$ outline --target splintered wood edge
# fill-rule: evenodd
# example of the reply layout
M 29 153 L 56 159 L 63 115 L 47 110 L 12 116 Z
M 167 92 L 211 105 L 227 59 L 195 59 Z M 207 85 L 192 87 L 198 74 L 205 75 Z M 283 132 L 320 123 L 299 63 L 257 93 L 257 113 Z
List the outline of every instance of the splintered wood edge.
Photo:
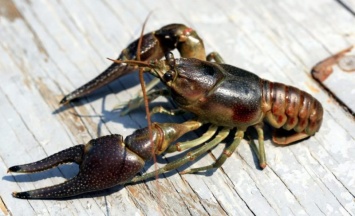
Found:
M 12 215 L 9 209 L 8 209 L 1 196 L 0 197 L 0 208 L 4 215 Z

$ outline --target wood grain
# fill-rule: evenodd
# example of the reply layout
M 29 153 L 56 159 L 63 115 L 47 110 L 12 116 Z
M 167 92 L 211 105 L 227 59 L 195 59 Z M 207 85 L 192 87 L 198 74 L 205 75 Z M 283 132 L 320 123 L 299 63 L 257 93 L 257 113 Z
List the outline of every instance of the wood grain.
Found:
M 194 1 L 50 1 L 0 0 L 0 138 L 0 172 L 1 180 L 0 195 L 10 214 L 2 210 L 0 214 L 25 215 L 279 215 L 355 215 L 355 118 L 341 108 L 310 75 L 311 68 L 319 61 L 355 43 L 355 16 L 349 9 L 354 9 L 354 1 L 316 0 L 306 2 L 289 0 L 267 1 L 258 0 L 246 1 L 229 0 L 216 2 Z M 259 170 L 247 140 L 243 140 L 238 149 L 220 169 L 197 175 L 180 175 L 174 171 L 158 179 L 124 187 L 119 187 L 66 200 L 21 200 L 12 198 L 11 192 L 33 189 L 59 183 L 74 176 L 78 169 L 76 166 L 64 165 L 57 169 L 31 175 L 16 175 L 5 173 L 10 166 L 40 159 L 63 149 L 103 135 L 116 133 L 127 136 L 136 129 L 147 125 L 143 108 L 127 116 L 120 117 L 119 112 L 111 111 L 114 106 L 130 99 L 139 89 L 138 76 L 133 74 L 113 83 L 91 96 L 65 107 L 60 107 L 58 103 L 63 96 L 97 75 L 110 64 L 105 57 L 115 58 L 129 42 L 138 37 L 144 20 L 150 11 L 154 11 L 145 31 L 155 30 L 169 23 L 183 23 L 194 28 L 204 40 L 207 52 L 218 51 L 228 63 L 254 72 L 263 78 L 295 86 L 310 93 L 322 103 L 325 110 L 322 128 L 315 136 L 298 144 L 285 147 L 278 147 L 270 142 L 270 131 L 266 131 L 266 147 L 268 166 L 265 170 Z M 197 167 L 212 163 L 225 146 L 221 145 L 190 166 Z M 158 115 L 152 120 L 163 122 L 181 121 L 185 119 Z M 162 166 L 179 155 L 158 158 L 158 166 Z M 150 161 L 146 166 L 146 170 L 155 170 Z M 192 133 L 189 138 L 198 136 Z

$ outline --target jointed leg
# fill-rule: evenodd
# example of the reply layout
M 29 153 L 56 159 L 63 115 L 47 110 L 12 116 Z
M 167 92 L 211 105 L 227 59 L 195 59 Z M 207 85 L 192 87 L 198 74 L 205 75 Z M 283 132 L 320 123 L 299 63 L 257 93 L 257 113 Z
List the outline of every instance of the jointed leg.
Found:
M 122 108 L 121 114 L 122 116 L 128 114 L 128 113 L 142 105 L 143 105 L 144 102 L 142 97 L 141 96 L 137 96 L 137 97 L 131 100 L 124 104 L 119 105 L 114 107 L 114 109 L 117 109 Z M 148 101 L 150 102 L 154 100 L 160 96 L 167 96 L 169 95 L 169 91 L 166 89 L 161 89 L 159 90 L 150 91 L 147 93 Z
M 199 145 L 205 142 L 211 138 L 216 132 L 218 128 L 219 127 L 215 125 L 211 125 L 205 133 L 200 137 L 196 139 L 189 141 L 183 142 L 179 142 L 174 145 L 172 145 L 165 151 L 169 153 L 173 152 L 178 151 L 180 151 L 179 152 Z
M 175 161 L 169 163 L 163 167 L 155 171 L 147 173 L 141 176 L 136 176 L 130 181 L 124 183 L 131 183 L 141 181 L 169 171 L 177 168 L 185 164 L 190 161 L 195 160 L 195 158 L 203 154 L 217 145 L 224 139 L 228 136 L 229 132 L 229 129 L 225 128 L 223 128 L 216 136 L 214 139 L 202 146 L 197 149 L 194 150 L 189 152 L 182 158 Z
M 156 86 L 160 81 L 160 79 L 155 77 L 146 85 L 146 91 L 148 92 Z M 143 97 L 143 93 L 144 92 L 140 91 L 137 93 L 137 97 Z
M 211 52 L 211 53 L 207 55 L 207 61 L 211 61 L 213 60 L 218 63 L 223 64 L 221 63 L 225 63 L 223 59 L 220 55 L 219 53 L 215 52 Z
M 251 142 L 251 146 L 253 150 L 256 154 L 259 160 L 259 164 L 262 169 L 264 169 L 266 166 L 267 165 L 266 160 L 266 156 L 264 144 L 264 136 L 263 129 L 263 125 L 262 123 L 254 126 L 258 134 L 258 141 L 259 147 L 256 146 L 254 141 L 252 139 Z
M 153 115 L 157 113 L 169 115 L 175 116 L 176 115 L 180 115 L 185 113 L 187 112 L 181 109 L 173 109 L 169 110 L 165 108 L 162 106 L 156 106 L 158 107 L 154 107 L 151 111 L 151 115 Z
M 310 135 L 304 132 L 298 132 L 300 133 L 295 132 L 292 134 L 284 134 L 285 132 L 283 129 L 276 129 L 273 131 L 272 140 L 273 142 L 279 145 L 288 145 L 292 143 L 306 138 L 310 136 Z M 285 133 L 289 133 L 289 131 L 288 131 Z
M 229 158 L 239 145 L 244 136 L 244 131 L 240 131 L 242 130 L 238 131 L 237 132 L 234 139 L 234 140 L 230 146 L 224 149 L 224 150 L 217 160 L 212 164 L 207 166 L 197 168 L 189 169 L 191 170 L 182 171 L 181 174 L 187 174 L 194 173 L 207 170 L 221 167 L 225 161 Z

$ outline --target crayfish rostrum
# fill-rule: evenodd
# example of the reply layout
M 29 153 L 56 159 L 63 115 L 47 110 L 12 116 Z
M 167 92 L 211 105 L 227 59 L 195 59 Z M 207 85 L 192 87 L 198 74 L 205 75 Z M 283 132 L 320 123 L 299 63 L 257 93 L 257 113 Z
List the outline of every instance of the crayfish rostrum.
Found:
M 274 127 L 273 142 L 282 145 L 286 145 L 303 139 L 313 135 L 319 130 L 322 121 L 323 111 L 322 105 L 308 93 L 291 86 L 265 80 L 252 73 L 230 65 L 224 64 L 222 58 L 216 53 L 212 53 L 206 57 L 203 43 L 195 31 L 181 24 L 172 24 L 143 36 L 140 56 L 141 61 L 137 61 L 136 53 L 138 41 L 134 42 L 124 49 L 118 59 L 106 70 L 96 78 L 68 95 L 60 103 L 67 103 L 71 100 L 84 96 L 98 88 L 132 71 L 138 67 L 158 78 L 166 85 L 167 89 L 159 91 L 151 89 L 146 93 L 150 101 L 161 95 L 170 96 L 177 106 L 179 110 L 153 109 L 153 112 L 172 114 L 179 112 L 189 112 L 195 114 L 195 119 L 187 121 L 181 124 L 173 123 L 154 123 L 151 128 L 140 129 L 124 139 L 119 135 L 109 135 L 92 140 L 85 145 L 80 145 L 69 148 L 35 163 L 10 167 L 8 171 L 30 173 L 48 169 L 63 163 L 74 162 L 81 166 L 77 176 L 61 184 L 41 189 L 24 192 L 14 192 L 13 196 L 19 198 L 59 198 L 72 196 L 91 191 L 101 190 L 117 185 L 141 181 L 167 171 L 175 169 L 205 153 L 217 145 L 226 138 L 232 129 L 236 128 L 233 142 L 228 145 L 216 161 L 211 165 L 183 171 L 182 173 L 192 173 L 220 167 L 235 150 L 243 137 L 247 128 L 254 127 L 258 135 L 258 147 L 252 142 L 261 167 L 267 166 L 264 145 L 263 121 Z M 140 176 L 135 176 L 143 167 L 146 161 L 159 154 L 189 149 L 195 147 L 183 157 L 169 163 L 155 172 L 147 173 Z M 186 133 L 197 129 L 205 124 L 210 124 L 208 129 L 199 139 L 169 145 Z M 139 96 L 126 105 L 125 114 L 141 104 L 142 100 Z M 170 51 L 176 48 L 180 53 L 182 58 L 175 58 Z M 150 129 L 153 137 L 148 136 Z M 164 56 L 166 60 L 158 60 Z

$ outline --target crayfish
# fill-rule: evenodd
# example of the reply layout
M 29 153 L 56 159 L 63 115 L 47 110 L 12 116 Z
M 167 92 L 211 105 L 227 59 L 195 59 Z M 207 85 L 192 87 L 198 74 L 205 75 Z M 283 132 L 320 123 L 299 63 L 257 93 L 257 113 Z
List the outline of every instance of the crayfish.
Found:
M 198 172 L 220 167 L 236 149 L 243 138 L 247 128 L 254 127 L 258 135 L 258 146 L 252 143 L 262 169 L 267 165 L 264 144 L 263 121 L 276 129 L 273 135 L 273 142 L 282 145 L 286 145 L 306 138 L 315 134 L 322 124 L 323 109 L 321 104 L 309 94 L 296 88 L 279 83 L 267 81 L 250 72 L 224 63 L 221 57 L 216 53 L 212 53 L 206 57 L 203 42 L 194 30 L 181 24 L 171 24 L 143 36 L 140 55 L 141 60 L 137 62 L 137 54 L 138 40 L 130 44 L 120 55 L 108 69 L 91 81 L 64 97 L 60 103 L 65 104 L 72 100 L 85 96 L 100 87 L 136 69 L 140 68 L 158 78 L 168 88 L 161 91 L 149 89 L 147 96 L 150 101 L 161 95 L 171 97 L 178 108 L 177 110 L 168 110 L 163 108 L 153 109 L 153 112 L 167 113 L 173 115 L 179 112 L 187 112 L 195 114 L 195 119 L 180 124 L 174 123 L 153 123 L 151 128 L 139 129 L 124 139 L 119 135 L 110 135 L 91 140 L 85 145 L 78 145 L 67 149 L 34 163 L 10 167 L 8 171 L 30 173 L 45 170 L 63 163 L 74 162 L 80 165 L 79 173 L 73 178 L 59 185 L 23 192 L 14 192 L 13 196 L 19 198 L 61 198 L 104 189 L 118 185 L 141 181 L 153 177 L 156 173 L 160 174 L 175 169 L 192 160 L 204 154 L 222 141 L 236 128 L 233 142 L 225 148 L 223 152 L 213 164 L 206 166 L 183 171 L 184 174 Z M 160 154 L 191 149 L 183 158 L 169 163 L 156 171 L 136 176 L 143 167 L 145 162 Z M 208 123 L 210 127 L 199 139 L 170 144 L 188 132 L 195 130 Z M 125 113 L 142 104 L 141 96 L 139 96 L 127 105 Z M 171 52 L 174 48 L 180 52 L 181 58 L 175 58 Z M 159 59 L 165 56 L 165 61 Z M 149 130 L 152 134 L 149 138 Z

